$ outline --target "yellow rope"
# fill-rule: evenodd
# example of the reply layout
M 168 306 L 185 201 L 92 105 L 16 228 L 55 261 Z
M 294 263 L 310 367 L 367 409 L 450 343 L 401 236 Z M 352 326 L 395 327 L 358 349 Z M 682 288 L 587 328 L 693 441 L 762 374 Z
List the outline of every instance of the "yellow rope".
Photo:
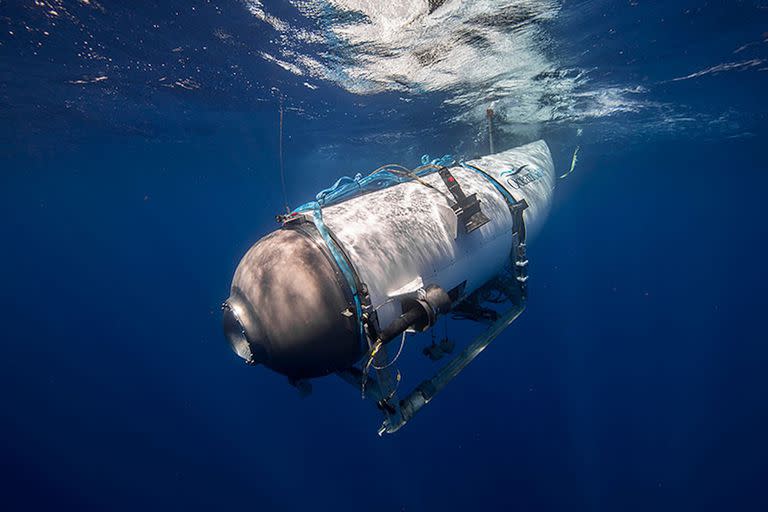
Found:
M 568 171 L 558 178 L 562 179 L 566 177 L 573 172 L 574 169 L 578 159 L 577 156 L 580 148 L 581 147 L 577 145 L 573 154 L 571 165 Z

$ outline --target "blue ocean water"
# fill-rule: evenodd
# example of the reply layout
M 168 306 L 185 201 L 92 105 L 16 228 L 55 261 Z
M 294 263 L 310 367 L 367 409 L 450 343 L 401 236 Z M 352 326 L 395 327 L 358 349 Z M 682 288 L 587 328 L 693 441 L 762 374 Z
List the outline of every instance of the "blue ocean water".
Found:
M 224 0 L 196 1 L 21 0 L 0 2 L 0 219 L 3 334 L 0 353 L 2 497 L 3 510 L 600 510 L 768 510 L 768 351 L 764 325 L 768 281 L 765 213 L 768 64 L 768 4 L 764 1 L 476 1 Z M 524 315 L 401 432 L 378 438 L 379 412 L 335 376 L 315 381 L 313 395 L 303 400 L 282 376 L 245 365 L 231 352 L 221 332 L 220 309 L 239 259 L 256 240 L 277 227 L 273 216 L 283 208 L 278 165 L 279 111 L 282 101 L 288 203 L 296 206 L 341 177 L 394 161 L 416 166 L 423 153 L 471 157 L 489 152 L 485 109 L 495 109 L 495 145 L 502 150 L 543 137 L 550 144 L 558 171 L 568 170 L 575 147 L 580 147 L 574 172 L 558 182 L 551 214 L 540 236 L 530 244 L 530 303 Z M 452 321 L 450 335 L 462 341 L 474 331 Z M 418 360 L 423 340 L 405 348 Z

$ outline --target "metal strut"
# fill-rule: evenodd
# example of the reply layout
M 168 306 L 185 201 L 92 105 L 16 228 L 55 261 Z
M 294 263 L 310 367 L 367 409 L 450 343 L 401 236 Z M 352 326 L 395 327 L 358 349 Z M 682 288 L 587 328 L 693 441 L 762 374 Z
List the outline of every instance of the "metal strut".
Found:
M 510 309 L 471 344 L 467 347 L 440 370 L 431 378 L 422 382 L 404 399 L 399 403 L 399 415 L 387 417 L 379 430 L 379 435 L 386 433 L 394 433 L 402 427 L 438 393 L 465 368 L 502 332 L 525 310 L 525 301 Z
M 426 405 L 451 381 L 465 368 L 524 311 L 526 305 L 524 299 L 505 313 L 472 343 L 450 361 L 432 377 L 419 384 L 409 395 L 399 402 L 392 403 L 393 394 L 381 388 L 380 383 L 376 380 L 369 381 L 367 385 L 367 396 L 375 401 L 384 414 L 385 419 L 378 431 L 379 435 L 394 433 L 400 429 Z M 341 378 L 357 388 L 360 387 L 365 377 L 361 370 L 353 367 L 337 373 Z M 387 382 L 385 388 L 389 387 Z

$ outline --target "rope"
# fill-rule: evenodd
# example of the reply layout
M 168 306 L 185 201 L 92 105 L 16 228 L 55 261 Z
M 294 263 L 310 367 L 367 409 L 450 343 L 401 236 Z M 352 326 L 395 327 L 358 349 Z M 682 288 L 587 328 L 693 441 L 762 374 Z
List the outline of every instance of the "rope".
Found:
M 559 179 L 563 179 L 569 175 L 574 171 L 578 158 L 577 156 L 580 148 L 581 147 L 577 145 L 573 154 L 573 155 L 570 167 L 568 171 L 559 177 Z
M 290 213 L 290 209 L 288 203 L 287 193 L 284 169 L 283 146 L 283 121 L 284 117 L 283 98 L 284 97 L 280 96 L 279 117 L 279 162 L 281 182 L 285 209 L 286 213 Z
M 378 371 L 384 370 L 396 363 L 400 356 L 404 347 L 407 331 L 402 332 L 400 345 L 396 354 L 390 362 L 382 366 L 378 366 L 374 365 L 376 356 L 383 346 L 383 344 L 379 339 L 374 343 L 370 351 L 366 365 L 363 368 L 363 373 L 361 383 L 361 395 L 364 400 L 365 396 L 365 392 L 367 383 L 371 368 L 372 368 Z M 397 370 L 396 382 L 398 386 L 401 379 L 401 375 L 399 370 Z M 387 400 L 391 398 L 397 392 L 397 385 L 390 395 Z
M 390 393 L 386 398 L 385 401 L 388 401 L 392 399 L 398 391 L 401 380 L 402 377 L 400 372 L 398 368 L 395 379 L 396 380 L 395 385 Z
M 393 365 L 397 361 L 400 356 L 403 349 L 406 337 L 407 331 L 403 331 L 400 344 L 398 351 L 392 360 L 388 363 L 383 366 L 377 366 L 374 364 L 372 364 L 372 368 L 379 370 L 383 370 Z
M 448 155 L 430 161 L 428 155 L 423 155 L 422 160 L 422 165 L 413 170 L 398 164 L 385 164 L 364 177 L 359 173 L 352 177 L 345 176 L 338 179 L 334 185 L 319 192 L 316 196 L 315 201 L 308 202 L 294 209 L 293 212 L 301 212 L 313 209 L 317 207 L 323 207 L 333 205 L 365 192 L 383 189 L 412 180 L 439 193 L 452 202 L 452 197 L 422 179 L 426 175 L 432 171 L 439 170 L 443 167 L 453 165 L 454 161 L 453 157 Z
M 421 162 L 423 167 L 432 166 L 443 167 L 447 167 L 451 166 L 456 162 L 452 155 L 448 154 L 444 155 L 443 157 L 431 160 L 430 159 L 428 154 L 422 155 Z
M 416 171 L 422 172 L 426 170 L 438 170 L 442 167 L 432 164 L 420 166 L 415 170 L 411 170 L 396 164 L 393 165 L 387 169 L 395 172 L 399 172 L 426 187 L 438 192 L 451 202 L 453 198 L 447 194 L 420 178 L 422 177 Z M 374 171 L 373 175 L 378 171 Z
M 488 128 L 489 144 L 490 154 L 495 153 L 494 141 L 493 136 L 493 121 L 494 111 L 491 107 L 486 110 L 486 114 L 488 123 Z
M 370 371 L 376 356 L 379 351 L 383 347 L 383 343 L 378 339 L 373 345 L 370 351 L 369 359 L 364 367 L 361 382 L 361 396 L 364 400 L 367 382 Z
M 578 160 L 578 153 L 581 147 L 577 144 L 573 154 L 571 164 L 569 170 L 560 176 L 559 175 L 559 179 L 563 179 L 569 175 L 574 171 L 576 164 Z M 578 128 L 576 134 L 576 138 L 580 138 L 583 132 L 582 128 Z

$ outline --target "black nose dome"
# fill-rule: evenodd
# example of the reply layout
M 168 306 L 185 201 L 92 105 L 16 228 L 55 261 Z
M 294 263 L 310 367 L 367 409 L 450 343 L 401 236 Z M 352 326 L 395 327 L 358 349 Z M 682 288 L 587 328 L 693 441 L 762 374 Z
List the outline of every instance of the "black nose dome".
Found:
M 296 229 L 281 229 L 263 238 L 248 251 L 239 264 L 233 279 L 230 298 L 223 305 L 223 325 L 226 336 L 235 352 L 246 361 L 263 364 L 272 369 L 293 378 L 306 378 L 322 376 L 349 367 L 362 356 L 362 346 L 359 338 L 351 292 L 319 236 L 308 228 Z

